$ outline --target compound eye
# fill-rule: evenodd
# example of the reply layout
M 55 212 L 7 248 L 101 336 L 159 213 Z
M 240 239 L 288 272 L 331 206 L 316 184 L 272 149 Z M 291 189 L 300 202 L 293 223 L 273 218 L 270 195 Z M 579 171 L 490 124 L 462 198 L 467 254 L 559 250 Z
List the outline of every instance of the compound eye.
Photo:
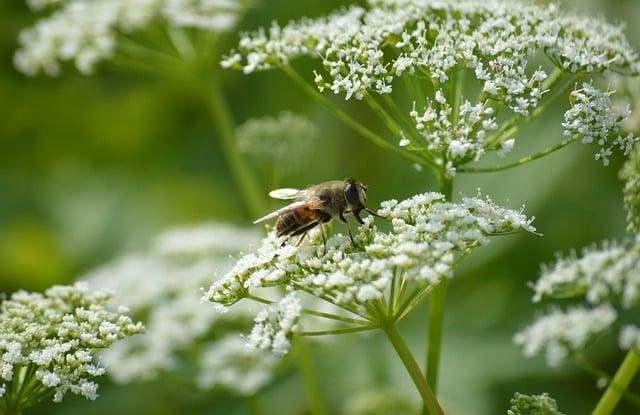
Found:
M 345 192 L 345 196 L 348 203 L 353 206 L 357 206 L 359 203 L 359 199 L 358 190 L 357 188 L 354 184 L 350 183 L 346 185 Z

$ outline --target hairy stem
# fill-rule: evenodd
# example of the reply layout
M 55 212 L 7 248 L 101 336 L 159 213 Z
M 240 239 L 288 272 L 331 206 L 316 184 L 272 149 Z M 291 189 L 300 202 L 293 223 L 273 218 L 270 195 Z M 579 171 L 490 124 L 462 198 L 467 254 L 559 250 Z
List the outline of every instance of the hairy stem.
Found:
M 384 330 L 388 338 L 401 360 L 423 399 L 425 407 L 428 409 L 428 413 L 432 415 L 443 415 L 444 413 L 437 400 L 437 399 L 410 350 L 399 334 L 396 326 L 395 321 L 385 326 Z
M 312 415 L 327 415 L 328 413 L 324 405 L 321 391 L 317 380 L 315 366 L 311 355 L 308 351 L 305 338 L 298 337 L 293 348 L 294 356 L 303 379 L 306 390 L 309 408 L 309 413 Z
M 622 396 L 640 367 L 640 356 L 635 350 L 631 349 L 626 356 L 613 378 L 613 379 L 600 399 L 594 410 L 592 411 L 591 415 L 608 415 L 612 414 Z
M 208 108 L 215 127 L 218 132 L 221 146 L 234 178 L 239 189 L 247 206 L 249 213 L 252 217 L 258 217 L 264 214 L 266 207 L 257 181 L 243 158 L 238 151 L 235 141 L 234 132 L 234 124 L 231 113 L 226 101 L 222 95 L 221 86 L 214 80 L 206 93 Z

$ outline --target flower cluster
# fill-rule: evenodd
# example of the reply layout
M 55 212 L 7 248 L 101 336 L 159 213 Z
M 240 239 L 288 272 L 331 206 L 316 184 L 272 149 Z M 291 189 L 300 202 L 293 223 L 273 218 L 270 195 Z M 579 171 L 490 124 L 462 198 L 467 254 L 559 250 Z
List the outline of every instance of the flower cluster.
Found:
M 454 163 L 463 160 L 479 160 L 485 152 L 484 141 L 490 132 L 498 129 L 494 113 L 494 109 L 486 102 L 473 105 L 467 100 L 459 108 L 455 124 L 451 120 L 452 106 L 447 100 L 442 90 L 438 90 L 435 94 L 435 103 L 428 99 L 425 111 L 421 114 L 414 108 L 410 114 L 417 130 L 424 139 L 428 150 L 433 153 L 446 153 L 448 160 Z
M 38 10 L 48 6 L 53 9 L 50 15 L 36 22 L 34 26 L 24 30 L 19 37 L 20 48 L 16 53 L 14 59 L 15 66 L 25 74 L 32 75 L 43 72 L 49 75 L 59 74 L 61 61 L 72 61 L 81 73 L 88 74 L 94 71 L 96 64 L 111 57 L 116 51 L 121 36 L 128 36 L 143 29 L 153 21 L 161 20 L 168 26 L 193 28 L 209 31 L 224 31 L 233 28 L 241 8 L 241 3 L 237 0 L 72 0 L 63 1 L 33 0 L 28 2 L 33 9 Z
M 620 177 L 625 183 L 623 193 L 625 206 L 627 213 L 627 228 L 629 232 L 636 233 L 640 233 L 640 145 L 635 145 L 629 158 L 625 163 L 620 173 Z
M 541 50 L 565 71 L 575 72 L 583 70 L 592 72 L 615 68 L 639 69 L 637 56 L 619 27 L 594 18 L 561 14 L 555 5 L 545 6 L 515 4 L 510 2 L 466 0 L 371 0 L 369 8 L 353 7 L 316 19 L 301 19 L 282 27 L 275 23 L 269 28 L 247 34 L 241 39 L 238 49 L 222 62 L 224 66 L 241 68 L 245 73 L 273 68 L 301 56 L 320 57 L 331 81 L 329 88 L 336 93 L 344 93 L 346 97 L 361 96 L 369 90 L 389 94 L 394 79 L 406 72 L 423 74 L 437 82 L 446 82 L 454 69 L 471 68 L 489 94 L 503 98 L 523 112 L 535 105 L 540 93 L 539 82 L 544 76 L 540 68 L 529 74 L 527 66 L 528 58 Z
M 246 350 L 231 351 L 234 337 L 240 340 L 240 333 L 249 327 L 255 313 L 248 307 L 237 307 L 231 312 L 222 314 L 200 302 L 201 287 L 210 282 L 211 276 L 226 271 L 234 264 L 231 257 L 259 242 L 258 232 L 231 225 L 212 223 L 179 228 L 158 235 L 149 251 L 123 257 L 82 277 L 97 286 L 110 288 L 117 292 L 115 301 L 129 305 L 133 313 L 144 321 L 147 328 L 147 335 L 130 339 L 105 352 L 102 358 L 113 368 L 112 375 L 117 382 L 147 381 L 167 372 L 182 376 L 181 368 L 192 366 L 201 368 L 196 376 L 200 387 L 222 387 L 243 394 L 251 394 L 271 380 L 274 361 L 269 354 Z M 251 366 L 243 367 L 241 361 L 253 361 Z M 225 358 L 232 355 L 243 358 L 239 361 Z M 214 366 L 217 374 L 209 373 Z
M 461 256 L 477 246 L 487 243 L 490 236 L 520 231 L 535 231 L 530 220 L 520 212 L 498 207 L 490 199 L 465 198 L 459 203 L 446 202 L 441 194 L 425 193 L 400 202 L 393 200 L 384 202 L 378 214 L 387 218 L 392 223 L 392 231 L 380 231 L 373 223 L 373 217 L 367 218 L 354 237 L 354 245 L 347 236 L 339 233 L 332 236 L 326 241 L 326 253 L 318 231 L 299 247 L 284 243 L 272 233 L 264 239 L 262 246 L 253 254 L 246 255 L 223 277 L 213 282 L 204 298 L 226 309 L 244 298 L 252 298 L 257 290 L 277 286 L 292 290 L 281 302 L 277 302 L 258 316 L 254 330 L 249 338 L 250 344 L 262 348 L 271 348 L 281 352 L 289 345 L 285 340 L 296 331 L 296 316 L 300 311 L 294 292 L 309 294 L 357 315 L 365 315 L 372 302 L 384 299 L 399 274 L 407 284 L 433 285 L 452 275 L 452 269 Z
M 13 410 L 21 410 L 43 398 L 53 396 L 54 401 L 60 402 L 67 391 L 91 399 L 96 399 L 98 385 L 91 379 L 105 373 L 105 368 L 95 361 L 96 350 L 106 349 L 123 339 L 142 332 L 144 328 L 140 323 L 134 323 L 127 314 L 128 310 L 124 306 L 113 312 L 106 306 L 112 295 L 106 291 L 90 292 L 87 284 L 79 283 L 72 286 L 54 286 L 42 294 L 19 291 L 0 304 L 0 378 L 3 394 L 10 390 L 3 398 Z
M 256 349 L 247 348 L 243 339 L 237 333 L 228 335 L 213 343 L 206 345 L 202 354 L 200 374 L 198 378 L 198 386 L 203 389 L 210 389 L 220 386 L 226 388 L 239 395 L 251 395 L 255 393 L 272 380 L 274 371 L 281 361 L 272 354 L 268 354 Z
M 561 13 L 556 4 L 545 6 L 492 0 L 369 0 L 367 7 L 353 6 L 316 19 L 302 19 L 283 26 L 273 23 L 271 27 L 244 34 L 235 50 L 222 60 L 222 67 L 239 69 L 246 73 L 280 67 L 288 68 L 289 62 L 303 55 L 319 59 L 323 66 L 314 70 L 314 81 L 320 92 L 329 91 L 350 98 L 362 99 L 391 94 L 401 78 L 415 104 L 410 114 L 416 129 L 391 128 L 401 146 L 412 144 L 406 151 L 425 151 L 453 175 L 458 165 L 478 160 L 486 151 L 496 151 L 502 156 L 514 146 L 515 123 L 531 116 L 547 102 L 563 95 L 564 88 L 571 85 L 577 73 L 593 75 L 611 70 L 621 70 L 632 73 L 640 73 L 640 60 L 623 33 L 623 28 L 597 18 Z M 599 93 L 588 84 L 571 95 L 573 108 L 566 113 L 565 132 L 570 135 L 579 134 L 585 143 L 594 140 L 602 147 L 596 157 L 606 164 L 615 145 L 628 153 L 633 136 L 622 138 L 613 128 L 629 117 L 614 115 L 608 93 Z M 456 90 L 456 86 L 468 83 L 468 77 L 473 78 L 481 92 L 475 102 L 466 100 L 464 90 Z M 512 112 L 511 120 L 496 120 L 497 112 L 506 113 L 502 109 Z M 404 110 L 395 106 L 397 124 L 404 124 Z M 434 100 L 424 99 L 425 93 L 433 94 Z M 416 110 L 416 104 L 425 111 L 421 114 Z M 546 93 L 553 97 L 544 101 Z
M 292 172 L 299 170 L 306 165 L 317 144 L 319 136 L 319 131 L 316 125 L 305 116 L 285 111 L 274 117 L 267 117 L 248 120 L 236 129 L 236 135 L 238 147 L 241 151 L 250 155 L 257 161 Z
M 545 393 L 538 395 L 527 395 L 516 393 L 513 399 L 511 399 L 511 406 L 506 415 L 563 415 L 559 409 L 556 401 L 547 394 Z
M 545 298 L 562 298 L 580 296 L 584 296 L 590 304 L 601 304 L 609 302 L 621 302 L 626 307 L 637 306 L 640 302 L 640 235 L 635 240 L 624 243 L 606 242 L 599 247 L 588 248 L 583 251 L 581 257 L 574 254 L 564 258 L 560 257 L 553 265 L 543 267 L 542 274 L 533 286 L 535 294 L 534 301 L 539 301 Z
M 605 166 L 609 164 L 609 157 L 613 154 L 612 149 L 617 146 L 625 155 L 630 154 L 633 144 L 639 139 L 630 133 L 623 137 L 621 130 L 624 123 L 630 116 L 630 111 L 628 107 L 621 110 L 614 109 L 611 98 L 613 91 L 603 92 L 599 90 L 590 83 L 584 83 L 581 88 L 573 91 L 570 96 L 571 108 L 565 113 L 563 125 L 564 129 L 564 135 L 568 138 L 576 136 L 581 139 L 583 143 L 588 144 L 595 143 L 600 147 L 595 156 L 596 160 L 601 160 Z
M 254 321 L 255 323 L 247 339 L 247 345 L 251 348 L 265 350 L 271 350 L 278 354 L 286 354 L 290 348 L 290 338 L 298 328 L 297 324 L 301 313 L 302 308 L 300 300 L 296 297 L 295 293 L 291 293 L 278 302 L 273 304 L 266 309 L 259 312 Z
M 565 311 L 555 309 L 540 317 L 532 324 L 514 336 L 514 341 L 517 345 L 522 346 L 524 355 L 530 357 L 544 353 L 548 364 L 552 366 L 556 366 L 573 353 L 582 349 L 597 335 L 607 330 L 616 319 L 618 313 L 609 305 L 602 305 L 591 309 L 583 307 L 575 307 Z
M 623 243 L 607 242 L 598 247 L 586 248 L 579 257 L 575 253 L 567 257 L 561 257 L 552 265 L 543 267 L 542 275 L 533 285 L 535 302 L 548 298 L 584 298 L 589 305 L 576 308 L 566 311 L 554 310 L 538 319 L 514 337 L 515 343 L 523 347 L 525 356 L 532 356 L 545 351 L 549 365 L 555 365 L 572 353 L 583 349 L 591 338 L 609 328 L 619 317 L 611 304 L 619 304 L 626 309 L 636 308 L 640 303 L 640 235 L 635 239 Z M 639 337 L 635 326 L 627 325 L 619 334 L 619 342 L 622 348 L 628 348 L 635 344 Z M 621 314 L 620 319 L 626 316 Z

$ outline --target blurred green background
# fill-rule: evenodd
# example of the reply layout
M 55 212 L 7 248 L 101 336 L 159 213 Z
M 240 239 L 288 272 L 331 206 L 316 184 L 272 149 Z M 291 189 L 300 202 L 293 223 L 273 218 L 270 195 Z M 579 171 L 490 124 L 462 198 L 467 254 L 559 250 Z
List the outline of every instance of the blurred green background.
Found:
M 21 0 L 0 1 L 0 269 L 0 291 L 9 293 L 17 289 L 41 290 L 55 283 L 68 283 L 81 273 L 122 253 L 144 247 L 152 235 L 170 226 L 220 220 L 249 225 L 250 221 L 221 152 L 207 113 L 179 82 L 121 71 L 104 64 L 95 76 L 85 77 L 66 69 L 59 78 L 26 78 L 11 67 L 18 32 L 35 19 Z M 579 248 L 607 238 L 622 238 L 625 229 L 621 187 L 616 175 L 622 161 L 616 158 L 607 169 L 594 160 L 591 148 L 576 144 L 547 158 L 508 172 L 457 177 L 455 193 L 475 194 L 478 187 L 497 202 L 514 208 L 524 204 L 544 237 L 516 236 L 499 240 L 471 255 L 450 285 L 445 326 L 441 395 L 450 414 L 503 414 L 513 393 L 551 392 L 567 414 L 587 413 L 601 394 L 592 378 L 569 366 L 559 369 L 547 369 L 541 359 L 526 360 L 511 342 L 512 335 L 535 315 L 526 282 L 537 277 L 540 263 L 551 261 L 555 252 Z M 432 178 L 359 138 L 288 82 L 282 73 L 275 71 L 246 76 L 233 72 L 224 73 L 225 91 L 237 122 L 286 110 L 305 113 L 321 126 L 322 136 L 319 148 L 303 174 L 287 178 L 285 186 L 299 187 L 335 178 L 356 177 L 368 184 L 372 207 L 384 199 L 401 198 L 436 187 Z M 415 390 L 385 340 L 374 336 L 337 339 L 337 346 L 313 348 L 321 373 L 320 383 L 332 413 L 338 413 L 350 395 L 389 384 L 415 397 Z M 222 394 L 207 394 L 170 384 L 115 386 L 101 379 L 101 399 L 92 403 L 68 395 L 61 405 L 45 404 L 31 412 L 45 414 L 246 414 L 242 401 Z M 275 19 L 282 22 L 305 15 L 315 16 L 350 2 L 334 0 L 262 0 L 241 23 L 241 29 L 251 29 Z M 627 31 L 634 45 L 640 46 L 640 3 L 636 0 L 563 1 L 564 6 L 630 23 Z M 267 389 L 263 394 L 272 414 L 304 414 L 304 397 L 298 377 L 293 373 Z M 526 154 L 558 140 L 563 109 L 559 107 L 525 131 L 512 156 Z M 426 320 L 426 305 L 409 316 L 401 328 L 422 362 Z M 600 365 L 614 371 L 621 357 L 613 347 L 605 347 L 596 356 Z M 368 113 L 356 105 L 352 110 L 362 117 Z M 622 404 L 619 414 L 634 413 Z M 226 50 L 238 40 L 231 35 Z

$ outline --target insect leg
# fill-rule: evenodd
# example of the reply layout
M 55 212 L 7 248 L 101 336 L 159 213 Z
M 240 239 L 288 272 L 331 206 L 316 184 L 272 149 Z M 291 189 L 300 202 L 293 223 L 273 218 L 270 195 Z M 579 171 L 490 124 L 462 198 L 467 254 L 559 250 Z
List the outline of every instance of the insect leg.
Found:
M 347 219 L 345 218 L 343 213 L 341 211 L 339 214 L 339 219 L 344 223 L 347 225 L 348 233 L 351 241 L 354 246 L 356 246 L 356 244 L 353 237 L 352 232 L 351 226 Z
M 357 221 L 361 224 L 364 225 L 364 223 L 362 219 L 359 215 L 359 214 L 361 210 L 356 210 L 352 212 Z
M 326 239 L 325 233 L 324 226 L 323 224 L 320 224 L 321 234 L 323 242 L 323 255 L 326 255 L 327 252 Z

